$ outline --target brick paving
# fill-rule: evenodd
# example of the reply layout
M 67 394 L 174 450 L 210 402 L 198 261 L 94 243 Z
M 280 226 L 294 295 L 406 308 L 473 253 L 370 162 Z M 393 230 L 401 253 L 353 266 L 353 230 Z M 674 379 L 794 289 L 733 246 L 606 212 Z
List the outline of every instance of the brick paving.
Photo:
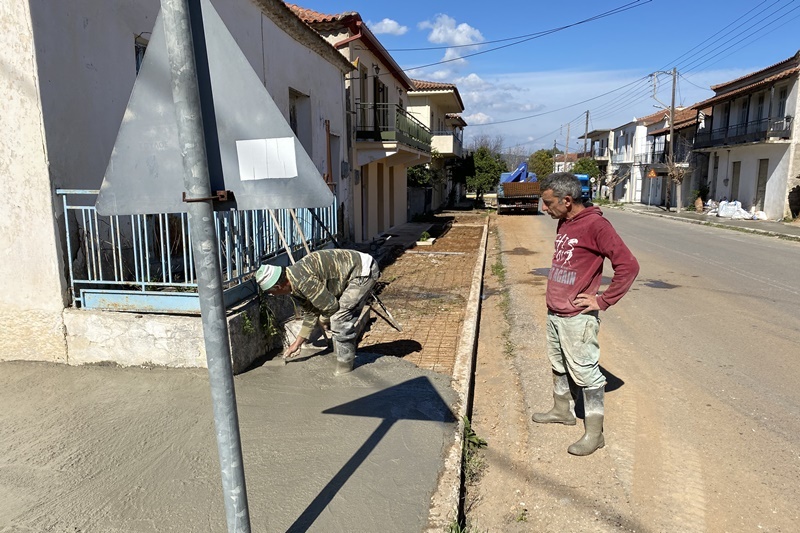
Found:
M 475 267 L 479 254 L 486 216 L 473 212 L 448 212 L 437 216 L 430 233 L 435 236 L 438 228 L 447 227 L 431 246 L 415 246 L 406 251 L 382 270 L 380 298 L 403 328 L 403 332 L 398 332 L 376 316 L 359 344 L 359 349 L 380 354 L 401 357 L 423 368 L 452 376 L 462 323 L 464 319 Z

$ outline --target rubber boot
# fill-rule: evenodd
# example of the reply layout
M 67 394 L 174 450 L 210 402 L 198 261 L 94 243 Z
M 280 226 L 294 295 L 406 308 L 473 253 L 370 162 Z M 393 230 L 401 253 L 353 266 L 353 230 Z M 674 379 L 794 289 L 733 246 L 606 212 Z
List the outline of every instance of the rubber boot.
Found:
M 568 425 L 576 425 L 576 419 L 572 411 L 571 405 L 572 397 L 570 391 L 568 378 L 566 374 L 558 374 L 554 372 L 553 375 L 554 391 L 553 395 L 554 399 L 554 405 L 552 409 L 545 413 L 536 413 L 532 415 L 532 420 L 537 423 L 558 423 Z
M 583 392 L 585 416 L 584 418 L 585 430 L 584 436 L 568 448 L 568 453 L 578 456 L 587 456 L 605 445 L 603 432 L 604 412 L 604 387 L 597 388 L 584 388 Z
M 336 369 L 333 375 L 337 376 L 351 372 L 354 368 L 355 348 L 355 344 L 348 342 L 339 342 L 335 340 L 333 342 L 334 350 L 337 360 Z

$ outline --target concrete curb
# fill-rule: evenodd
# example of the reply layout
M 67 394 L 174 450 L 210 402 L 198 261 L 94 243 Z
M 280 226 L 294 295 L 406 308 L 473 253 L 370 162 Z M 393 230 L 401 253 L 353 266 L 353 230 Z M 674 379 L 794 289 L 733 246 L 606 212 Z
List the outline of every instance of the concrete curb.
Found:
M 480 249 L 474 271 L 463 324 L 460 333 L 453 373 L 453 386 L 459 397 L 457 428 L 452 443 L 445 459 L 444 467 L 438 482 L 438 486 L 431 499 L 431 505 L 426 533 L 447 531 L 451 523 L 459 517 L 461 490 L 463 443 L 465 425 L 464 420 L 471 402 L 472 380 L 476 352 L 483 277 L 488 236 L 488 217 L 484 223 Z
M 774 231 L 758 229 L 713 222 L 704 220 L 700 220 L 656 213 L 650 213 L 634 209 L 627 209 L 623 207 L 617 209 L 641 215 L 663 218 L 691 224 L 702 225 L 735 231 L 751 233 L 775 237 L 800 242 L 800 236 L 793 235 Z

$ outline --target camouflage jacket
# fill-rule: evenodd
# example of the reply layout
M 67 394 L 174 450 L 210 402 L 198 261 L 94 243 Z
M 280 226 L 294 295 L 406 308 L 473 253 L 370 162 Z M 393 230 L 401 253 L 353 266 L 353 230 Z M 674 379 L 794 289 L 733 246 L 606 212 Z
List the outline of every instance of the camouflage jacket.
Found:
M 328 318 L 339 310 L 339 299 L 352 278 L 360 276 L 362 269 L 362 257 L 357 251 L 341 249 L 327 249 L 313 252 L 299 260 L 296 264 L 286 268 L 287 276 L 291 283 L 292 289 L 291 295 L 303 310 L 303 322 L 299 335 L 308 338 L 316 324 L 319 316 Z

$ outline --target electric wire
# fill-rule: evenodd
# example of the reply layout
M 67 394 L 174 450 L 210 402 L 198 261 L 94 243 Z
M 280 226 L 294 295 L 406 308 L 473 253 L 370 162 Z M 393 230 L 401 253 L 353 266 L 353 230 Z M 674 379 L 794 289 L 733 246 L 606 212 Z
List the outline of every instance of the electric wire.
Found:
M 622 8 L 600 15 L 558 28 L 546 31 L 539 34 L 504 45 L 468 54 L 453 58 L 414 67 L 406 70 L 417 70 L 461 60 L 469 57 L 473 57 L 513 46 L 567 29 L 576 26 L 592 21 L 640 7 L 654 0 L 644 0 L 644 3 L 638 4 L 641 0 L 636 0 L 630 3 L 639 5 L 633 5 L 627 4 L 629 7 Z M 481 43 L 477 43 L 470 46 L 477 46 Z
M 528 40 L 560 31 L 582 24 L 616 14 L 620 13 L 626 10 L 643 5 L 633 6 L 642 0 L 634 0 L 629 3 L 580 21 L 559 27 L 528 34 L 512 37 L 459 45 L 448 45 L 428 47 L 410 48 L 397 48 L 387 49 L 388 52 L 398 52 L 421 51 L 449 49 L 480 46 L 502 42 L 515 41 L 524 42 Z M 646 0 L 646 4 L 654 0 Z

